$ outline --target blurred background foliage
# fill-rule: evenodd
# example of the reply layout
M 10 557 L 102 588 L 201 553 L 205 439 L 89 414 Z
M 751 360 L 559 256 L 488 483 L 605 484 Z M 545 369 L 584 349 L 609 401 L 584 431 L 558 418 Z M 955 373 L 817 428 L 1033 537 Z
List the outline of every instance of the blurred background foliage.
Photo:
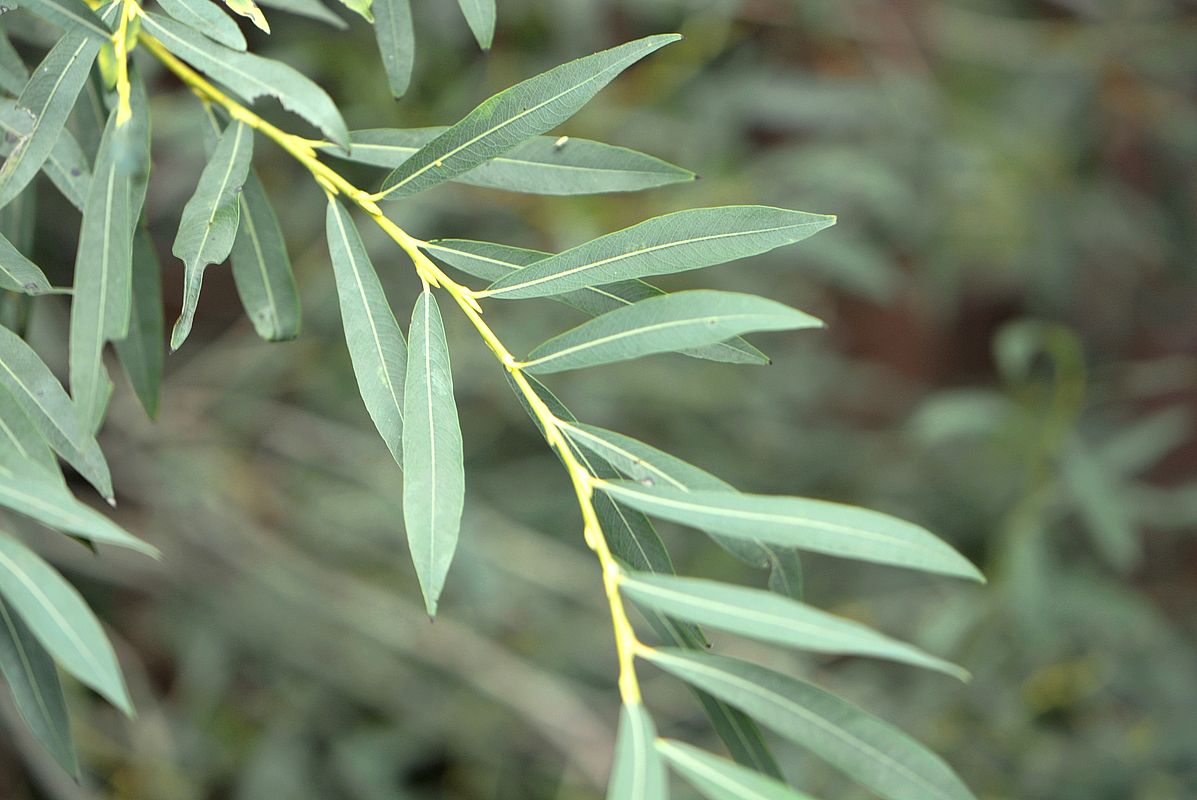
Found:
M 581 418 L 651 441 L 752 491 L 806 494 L 880 508 L 924 523 L 979 562 L 991 579 L 984 588 L 812 556 L 804 560 L 809 601 L 912 639 L 974 671 L 970 685 L 884 663 L 794 656 L 721 635 L 715 646 L 810 676 L 905 728 L 947 757 L 981 798 L 1167 800 L 1197 797 L 1197 545 L 1197 262 L 1197 8 L 1182 0 L 502 0 L 495 51 L 479 55 L 453 3 L 414 0 L 420 50 L 413 93 L 398 105 L 389 98 L 368 28 L 353 19 L 345 33 L 275 11 L 273 37 L 254 35 L 252 46 L 301 68 L 337 96 L 354 128 L 447 124 L 492 92 L 561 61 L 647 33 L 678 29 L 688 37 L 632 71 L 595 100 L 564 132 L 640 148 L 700 172 L 697 184 L 611 198 L 535 198 L 447 184 L 391 209 L 417 236 L 462 236 L 555 250 L 677 207 L 756 201 L 840 216 L 840 225 L 793 249 L 664 283 L 760 292 L 825 317 L 829 332 L 761 337 L 771 368 L 728 367 L 672 357 L 556 377 L 550 384 Z M 475 336 L 449 314 L 471 492 L 460 555 L 435 624 L 424 616 L 401 532 L 398 474 L 356 396 L 321 231 L 323 197 L 281 153 L 263 144 L 256 160 L 282 215 L 304 296 L 305 334 L 293 344 L 262 344 L 242 315 L 228 270 L 209 271 L 196 338 L 170 359 L 161 419 L 147 423 L 126 387 L 102 439 L 114 468 L 122 523 L 166 551 L 162 563 L 36 538 L 111 626 L 141 714 L 132 722 L 76 687 L 71 703 L 87 777 L 76 787 L 46 762 L 4 708 L 10 732 L 0 738 L 0 797 L 261 800 L 595 800 L 609 765 L 617 710 L 612 647 L 596 566 L 583 546 L 567 483 Z M 202 163 L 194 99 L 154 72 L 155 171 L 148 210 L 166 268 L 168 318 L 177 310 L 181 270 L 168 245 Z M 69 282 L 78 217 L 46 185 L 33 215 L 4 212 L 10 239 L 36 231 L 35 256 L 60 284 Z M 491 322 L 518 350 L 576 322 L 569 311 L 551 303 L 499 304 Z M 718 748 L 689 694 L 651 669 L 647 693 L 665 732 Z M 681 572 L 759 584 L 765 581 L 691 531 L 663 529 Z M 777 743 L 787 774 L 827 800 L 862 796 L 808 755 Z M 66 307 L 40 300 L 29 319 L 32 341 L 61 365 Z M 368 239 L 401 319 L 418 285 L 396 250 Z

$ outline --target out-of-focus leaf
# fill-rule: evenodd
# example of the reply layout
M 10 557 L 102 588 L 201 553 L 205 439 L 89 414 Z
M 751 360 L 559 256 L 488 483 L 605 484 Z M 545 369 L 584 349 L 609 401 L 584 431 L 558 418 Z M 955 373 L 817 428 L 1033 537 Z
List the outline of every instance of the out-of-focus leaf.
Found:
M 375 0 L 338 0 L 342 5 L 358 14 L 368 21 L 374 22 L 374 17 L 371 10 Z
M 459 5 L 476 40 L 483 50 L 489 50 L 492 45 L 496 21 L 496 5 L 495 0 L 458 0 Z
M 710 800 L 812 800 L 808 796 L 797 792 L 776 780 L 679 741 L 658 739 L 655 747 L 672 768 Z
M 1061 460 L 1061 474 L 1095 546 L 1111 566 L 1124 572 L 1132 568 L 1141 557 L 1141 546 L 1137 529 L 1130 515 L 1131 508 L 1120 498 L 1118 482 L 1081 442 L 1074 440 L 1071 446 L 1066 449 Z
M 410 84 L 414 65 L 415 41 L 410 4 L 410 0 L 375 0 L 373 7 L 375 35 L 392 96 L 399 98 L 405 94 Z M 358 145 L 354 144 L 355 152 Z
M 300 298 L 282 230 L 269 198 L 256 173 L 251 168 L 240 199 L 240 223 L 231 253 L 233 274 L 240 299 L 259 336 L 268 341 L 284 341 L 296 338 L 300 330 Z
M 159 4 L 168 15 L 179 22 L 190 27 L 224 46 L 243 51 L 247 48 L 247 43 L 237 23 L 216 5 L 208 0 L 159 0 Z
M 321 3 L 320 0 L 258 0 L 258 5 L 278 9 L 293 14 L 306 17 L 327 23 L 336 28 L 343 29 L 347 27 L 345 22 Z
M 19 94 L 29 79 L 29 72 L 20 55 L 15 49 L 4 32 L 0 30 L 0 89 L 13 95 Z
M 132 254 L 132 298 L 131 315 L 128 335 L 115 343 L 117 355 L 147 415 L 152 419 L 157 417 L 160 404 L 161 387 L 166 346 L 164 313 L 162 303 L 161 266 L 151 237 L 144 228 L 138 228 L 133 237 Z
M 84 205 L 90 180 L 90 164 L 79 144 L 68 130 L 64 127 L 41 168 L 63 195 L 81 211 Z M 6 98 L 0 98 L 0 131 L 7 135 L 0 141 L 0 155 L 10 156 L 15 147 L 9 140 L 10 134 L 13 142 L 19 142 L 23 136 L 29 133 L 30 128 L 21 129 L 13 126 L 22 124 L 23 113 L 16 113 L 16 101 Z
M 424 291 L 417 300 L 409 334 L 410 348 L 404 394 L 403 484 L 403 511 L 409 544 L 429 616 L 435 616 L 438 601 L 457 545 L 464 502 L 464 474 L 462 441 L 454 395 L 449 353 L 439 310 L 431 291 Z
M 761 206 L 731 206 L 683 211 L 648 220 L 626 229 L 612 233 L 533 264 L 494 283 L 485 295 L 510 299 L 547 296 L 617 281 L 696 269 L 747 257 L 800 241 L 833 224 L 835 217 Z
M 804 600 L 804 578 L 802 568 L 801 557 L 795 550 L 775 547 L 769 547 L 770 561 L 770 573 L 768 581 L 769 590 L 778 594 L 799 601 Z
M 270 26 L 265 16 L 258 6 L 255 0 L 224 0 L 225 5 L 235 13 L 248 19 L 258 28 L 266 33 L 270 33 Z
M 614 763 L 607 793 L 607 800 L 668 800 L 668 780 L 664 764 L 654 745 L 656 738 L 655 726 L 642 703 L 625 704 L 622 709 Z
M 570 117 L 622 71 L 652 52 L 681 38 L 673 34 L 648 37 L 571 62 L 520 83 L 489 98 L 459 122 L 424 146 L 389 175 L 383 183 L 384 193 L 396 197 L 407 196 L 452 179 L 488 160 L 505 153 L 528 138 L 547 132 Z

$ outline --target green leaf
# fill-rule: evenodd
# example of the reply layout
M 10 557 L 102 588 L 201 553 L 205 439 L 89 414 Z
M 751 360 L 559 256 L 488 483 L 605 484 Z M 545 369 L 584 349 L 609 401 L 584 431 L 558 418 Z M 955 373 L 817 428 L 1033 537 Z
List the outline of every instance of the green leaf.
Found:
M 671 767 L 710 800 L 812 800 L 806 795 L 796 792 L 778 781 L 681 742 L 670 740 L 658 739 L 656 745 L 657 752 L 665 758 Z
M 410 4 L 410 0 L 376 0 L 373 6 L 375 35 L 390 90 L 394 97 L 399 98 L 405 94 L 410 85 L 414 65 L 415 39 Z
M 520 83 L 489 98 L 464 118 L 431 141 L 389 175 L 382 187 L 387 195 L 407 196 L 454 178 L 490 159 L 504 154 L 526 139 L 547 132 L 569 118 L 624 69 L 654 51 L 681 38 L 675 34 L 648 37 L 568 63 Z
M 496 21 L 496 7 L 495 0 L 458 0 L 459 5 L 476 40 L 483 50 L 489 50 L 492 45 Z
M 524 365 L 529 372 L 540 374 L 589 367 L 642 357 L 648 355 L 710 345 L 747 332 L 821 327 L 824 323 L 809 315 L 768 299 L 745 294 L 706 290 L 693 290 L 652 298 L 612 311 L 549 340 L 532 351 Z
M 229 255 L 236 237 L 239 220 L 241 190 L 247 179 L 253 150 L 253 130 L 247 125 L 237 120 L 226 128 L 200 178 L 195 192 L 184 208 L 172 251 L 185 265 L 183 308 L 171 334 L 171 351 L 177 350 L 183 343 L 191 330 L 200 294 L 204 271 L 207 265 L 223 262 Z
M 273 96 L 281 102 L 284 108 L 300 115 L 319 128 L 333 141 L 348 148 L 348 129 L 334 103 L 322 89 L 299 72 L 282 63 L 226 48 L 199 35 L 175 21 L 148 12 L 141 17 L 143 32 L 152 35 L 182 60 L 251 101 L 263 95 Z
M 274 342 L 291 340 L 299 336 L 301 315 L 299 294 L 282 230 L 268 196 L 255 172 L 251 170 L 240 198 L 240 226 L 231 252 L 233 274 L 240 299 L 259 336 L 265 340 Z
M 109 470 L 94 436 L 81 424 L 76 410 L 61 385 L 34 351 L 18 335 L 0 326 L 0 384 L 7 388 L 16 402 L 30 419 L 44 440 L 106 498 L 111 501 L 113 494 Z
M 890 800 L 975 800 L 973 795 L 946 763 L 898 729 L 818 687 L 753 664 L 719 656 L 673 651 L 652 651 L 645 657 L 666 671 L 721 698 L 747 712 L 763 724 L 820 756 L 869 789 Z
M 65 127 L 60 134 L 41 168 L 64 196 L 79 209 L 83 208 L 90 180 L 90 168 L 88 160 L 79 144 Z M 14 142 L 19 142 L 31 129 L 31 118 L 23 112 L 16 112 L 16 100 L 0 98 L 0 129 L 6 136 L 0 142 L 0 155 L 10 156 L 15 146 L 9 141 L 9 133 Z M 22 118 L 30 124 L 22 129 Z
M 0 125 L 7 129 L 19 129 L 27 125 L 28 132 L 19 138 L 0 170 L 0 206 L 6 205 L 23 190 L 47 161 L 55 147 L 69 115 L 88 76 L 92 64 L 99 50 L 99 43 L 93 38 L 77 33 L 70 33 L 63 37 L 45 57 L 18 98 L 15 105 L 0 113 Z
M 668 800 L 668 780 L 664 764 L 654 746 L 656 735 L 655 726 L 642 703 L 623 704 L 616 748 L 614 765 L 608 787 L 607 800 Z
M 40 268 L 24 257 L 5 236 L 0 235 L 0 289 L 34 295 L 45 293 L 51 289 L 50 283 Z
M 768 581 L 768 589 L 777 594 L 799 601 L 804 600 L 804 579 L 800 555 L 795 550 L 775 547 L 769 547 L 770 561 L 770 573 Z
M 22 0 L 20 6 L 60 27 L 69 34 L 81 34 L 89 37 L 98 44 L 108 43 L 111 33 L 106 24 L 80 0 Z
M 348 211 L 330 198 L 327 215 L 327 235 L 347 344 L 361 396 L 376 427 L 397 463 L 403 465 L 402 440 L 404 417 L 404 387 L 408 370 L 408 353 L 401 331 L 359 234 Z
M 64 694 L 54 662 L 26 625 L 4 601 L 0 599 L 0 673 L 8 684 L 18 711 L 32 733 L 60 766 L 70 774 L 77 777 L 78 765 L 70 728 Z
M 651 156 L 629 149 L 583 139 L 536 136 L 454 178 L 456 182 L 517 192 L 547 195 L 578 195 L 642 190 L 695 179 L 693 173 Z M 424 146 L 445 132 L 444 126 L 412 129 L 370 129 L 351 132 L 352 150 L 348 153 L 330 149 L 331 154 L 357 162 L 395 169 L 400 167 Z
M 248 19 L 260 30 L 268 34 L 270 33 L 270 26 L 265 16 L 254 0 L 223 0 L 226 6 L 235 13 Z
M 921 570 L 982 581 L 984 577 L 971 563 L 948 545 L 921 527 L 882 513 L 824 501 L 793 497 L 753 495 L 718 491 L 686 491 L 670 487 L 622 481 L 602 483 L 601 488 L 621 501 L 650 515 L 707 531 L 842 557 Z
M 0 593 L 46 649 L 61 666 L 131 717 L 133 708 L 113 650 L 99 623 L 80 595 L 58 572 L 14 538 L 0 532 Z
M 22 58 L 12 45 L 4 31 L 0 29 L 0 89 L 11 94 L 16 95 L 22 91 L 30 76 Z
M 835 223 L 834 217 L 762 206 L 730 206 L 682 211 L 652 219 L 626 229 L 609 234 L 539 262 L 494 283 L 485 295 L 511 299 L 547 296 L 617 281 L 702 268 L 762 253 L 806 238 Z
M 342 5 L 358 14 L 368 21 L 374 22 L 374 18 L 371 11 L 373 0 L 339 0 Z
M 510 273 L 548 257 L 548 253 L 503 245 L 465 240 L 437 240 L 424 246 L 426 250 L 448 264 L 470 275 L 492 282 Z M 591 316 L 598 316 L 642 300 L 665 295 L 659 288 L 639 280 L 628 280 L 605 285 L 590 287 L 550 297 Z M 688 356 L 725 363 L 768 364 L 770 359 L 743 338 L 736 337 L 717 344 L 680 351 Z
M 40 470 L 60 484 L 65 482 L 58 463 L 49 447 L 39 434 L 33 423 L 25 413 L 7 388 L 0 384 L 0 448 L 15 461 L 5 463 L 15 463 Z
M 117 355 L 147 415 L 152 419 L 156 418 L 159 410 L 165 351 L 165 326 L 162 300 L 161 267 L 154 244 L 145 228 L 141 227 L 134 233 L 132 249 L 132 299 L 131 316 L 128 336 L 114 343 Z
M 429 616 L 435 616 L 438 601 L 457 545 L 464 502 L 464 472 L 461 434 L 453 391 L 449 353 L 439 310 L 431 292 L 426 290 L 420 296 L 414 309 L 409 337 L 411 354 L 408 360 L 404 399 L 403 467 L 404 471 L 403 510 L 409 544 Z
M 328 9 L 318 0 L 257 0 L 258 5 L 278 9 L 293 14 L 306 17 L 327 23 L 338 29 L 344 29 L 348 26 L 342 19 Z
M 620 581 L 621 590 L 639 605 L 647 606 L 667 615 L 699 624 L 812 652 L 868 656 L 901 662 L 939 671 L 964 680 L 969 677 L 966 671 L 913 646 L 890 638 L 858 623 L 829 614 L 811 606 L 765 591 L 730 585 L 714 581 L 649 574 L 625 574 Z
M 227 47 L 240 51 L 246 50 L 247 44 L 238 24 L 218 6 L 207 0 L 158 0 L 159 4 L 170 17 Z

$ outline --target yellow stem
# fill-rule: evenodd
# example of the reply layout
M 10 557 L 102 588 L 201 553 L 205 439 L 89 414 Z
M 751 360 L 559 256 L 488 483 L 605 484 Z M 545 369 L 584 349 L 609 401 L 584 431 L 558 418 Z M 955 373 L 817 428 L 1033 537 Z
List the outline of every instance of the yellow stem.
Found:
M 131 87 L 128 70 L 128 30 L 130 20 L 142 10 L 135 0 L 124 0 L 121 11 L 119 25 L 112 38 L 116 75 L 116 87 L 118 102 L 116 123 L 118 127 L 127 123 L 132 116 L 131 103 Z
M 624 704 L 641 703 L 641 694 L 635 668 L 635 658 L 649 649 L 638 640 L 628 616 L 619 587 L 622 569 L 611 551 L 599 521 L 593 500 L 593 493 L 598 481 L 581 463 L 564 434 L 561 422 L 535 390 L 518 362 L 483 318 L 483 310 L 478 301 L 482 295 L 452 280 L 421 249 L 426 243 L 412 236 L 383 213 L 376 201 L 381 197 L 356 187 L 332 168 L 319 160 L 317 149 L 327 143 L 303 138 L 281 130 L 225 94 L 180 60 L 159 41 L 144 32 L 140 38 L 145 47 L 204 101 L 219 104 L 234 119 L 243 123 L 275 142 L 304 166 L 331 199 L 340 193 L 358 206 L 409 256 L 422 282 L 443 290 L 453 299 L 500 363 L 509 373 L 543 431 L 547 443 L 562 459 L 572 483 L 583 519 L 585 541 L 599 559 L 605 591 L 610 609 L 619 664 L 619 689 Z

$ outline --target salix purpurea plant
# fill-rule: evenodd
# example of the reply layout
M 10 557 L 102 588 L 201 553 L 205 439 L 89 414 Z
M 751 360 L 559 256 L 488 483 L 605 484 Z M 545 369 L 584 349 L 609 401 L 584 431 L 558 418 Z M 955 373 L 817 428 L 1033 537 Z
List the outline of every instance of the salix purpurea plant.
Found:
M 71 494 L 56 455 L 111 501 L 114 489 L 97 440 L 113 387 L 102 355 L 110 342 L 147 411 L 156 410 L 165 337 L 155 250 L 141 221 L 151 162 L 149 105 L 141 70 L 154 62 L 181 81 L 207 110 L 209 158 L 182 213 L 172 251 L 184 268 L 183 309 L 168 339 L 173 351 L 189 338 L 205 269 L 230 258 L 242 302 L 262 337 L 279 341 L 299 334 L 297 291 L 276 213 L 252 166 L 253 148 L 265 140 L 287 152 L 327 196 L 326 233 L 349 353 L 364 405 L 401 470 L 406 536 L 429 615 L 435 614 L 459 537 L 465 492 L 462 445 L 440 303 L 447 302 L 469 321 L 567 473 L 578 505 L 584 542 L 596 555 L 612 621 L 622 712 L 609 798 L 665 798 L 668 766 L 710 798 L 795 798 L 757 725 L 763 725 L 824 758 L 879 795 L 897 800 L 968 798 L 971 793 L 944 762 L 895 728 L 812 683 L 707 651 L 702 625 L 809 651 L 883 658 L 963 677 L 963 670 L 928 653 L 802 602 L 801 549 L 975 580 L 980 573 L 952 548 L 919 526 L 879 513 L 818 500 L 744 494 L 712 474 L 629 437 L 578 421 L 540 381 L 541 376 L 668 352 L 728 364 L 768 363 L 744 333 L 820 328 L 818 319 L 766 298 L 724 291 L 663 292 L 642 279 L 735 261 L 800 241 L 835 222 L 828 216 L 754 205 L 684 210 L 645 221 L 555 254 L 478 241 L 417 239 L 382 207 L 447 181 L 557 195 L 638 190 L 688 180 L 694 175 L 650 156 L 610 145 L 557 135 L 557 128 L 623 71 L 680 36 L 654 35 L 567 63 L 498 93 L 448 128 L 350 131 L 327 93 L 285 64 L 250 54 L 239 25 L 213 0 L 22 1 L 23 8 L 61 28 L 61 38 L 31 72 L 4 38 L 0 72 L 7 157 L 0 171 L 0 204 L 17 204 L 40 171 L 83 213 L 72 288 L 57 289 L 21 252 L 29 243 L 0 239 L 0 286 L 11 295 L 71 294 L 68 393 L 14 326 L 0 330 L 0 506 L 90 543 L 155 551 Z M 112 646 L 76 590 L 19 539 L 0 533 L 0 666 L 22 716 L 64 768 L 77 769 L 56 664 L 127 712 L 133 711 Z M 640 669 L 646 662 L 690 684 L 733 759 L 658 737 L 641 693 Z M 769 572 L 767 591 L 676 575 L 650 517 L 704 531 L 735 557 Z M 563 301 L 591 318 L 518 358 L 488 322 L 489 305 L 538 299 Z M 398 97 L 409 83 L 414 45 L 408 0 L 344 0 L 345 5 L 374 22 L 388 83 Z M 354 211 L 393 240 L 422 281 L 405 338 L 358 231 Z M 250 103 L 270 95 L 322 133 L 319 139 L 288 132 L 258 116 Z M 493 0 L 460 0 L 466 17 L 484 48 L 495 26 Z M 376 191 L 353 185 L 335 166 L 337 158 L 389 169 Z M 268 31 L 265 15 L 252 0 L 225 0 L 228 7 Z M 260 4 L 326 16 L 331 12 L 313 1 Z M 641 611 L 652 637 L 632 623 L 632 605 Z

